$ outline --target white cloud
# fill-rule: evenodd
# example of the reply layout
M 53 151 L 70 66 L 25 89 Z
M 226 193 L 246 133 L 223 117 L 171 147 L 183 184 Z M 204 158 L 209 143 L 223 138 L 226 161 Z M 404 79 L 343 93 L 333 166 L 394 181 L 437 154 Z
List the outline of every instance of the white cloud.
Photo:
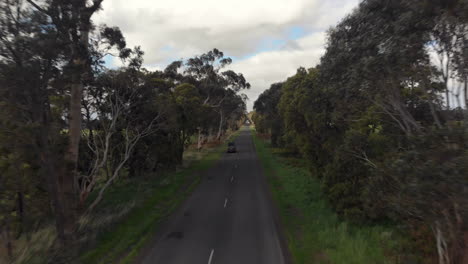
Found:
M 235 58 L 247 58 L 236 62 L 231 67 L 244 74 L 254 87 L 248 93 L 251 100 L 249 109 L 257 96 L 273 82 L 283 80 L 294 72 L 300 66 L 312 67 L 316 64 L 323 50 L 325 30 L 335 24 L 358 4 L 359 0 L 330 0 L 326 1 L 316 0 L 200 0 L 196 1 L 190 0 L 155 1 L 149 0 L 105 0 L 101 11 L 94 17 L 95 22 L 120 27 L 126 38 L 129 46 L 140 45 L 145 52 L 145 63 L 147 68 L 160 67 L 174 60 L 191 57 L 216 48 Z M 290 36 L 293 28 L 299 29 L 298 36 Z
M 307 68 L 315 66 L 318 62 L 324 50 L 325 34 L 324 32 L 315 33 L 294 41 L 295 45 L 295 49 L 291 50 L 287 49 L 260 53 L 248 59 L 236 62 L 231 65 L 231 69 L 243 73 L 247 80 L 251 83 L 252 87 L 250 90 L 245 92 L 251 100 L 248 103 L 248 110 L 252 109 L 253 103 L 260 93 L 267 88 L 273 83 L 283 81 L 288 77 L 294 74 L 299 67 L 302 66 Z

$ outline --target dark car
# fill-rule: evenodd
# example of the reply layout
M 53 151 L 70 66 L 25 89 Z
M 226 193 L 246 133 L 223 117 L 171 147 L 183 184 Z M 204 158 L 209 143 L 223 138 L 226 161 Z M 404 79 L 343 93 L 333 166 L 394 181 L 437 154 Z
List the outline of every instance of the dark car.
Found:
M 237 152 L 236 147 L 234 143 L 235 142 L 229 142 L 228 145 L 227 153 L 233 153 Z

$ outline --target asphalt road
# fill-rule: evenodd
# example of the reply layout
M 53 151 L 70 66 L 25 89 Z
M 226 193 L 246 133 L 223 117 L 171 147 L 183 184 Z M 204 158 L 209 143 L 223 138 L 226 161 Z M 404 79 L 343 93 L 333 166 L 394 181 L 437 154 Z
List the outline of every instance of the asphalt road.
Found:
M 257 156 L 250 131 L 243 129 L 235 141 L 238 153 L 226 154 L 210 169 L 205 173 L 202 181 L 193 193 L 178 211 L 167 222 L 140 259 L 142 264 L 280 264 L 284 264 L 285 260 L 274 219 L 274 212 L 266 187 L 266 181 L 262 173 L 261 165 Z

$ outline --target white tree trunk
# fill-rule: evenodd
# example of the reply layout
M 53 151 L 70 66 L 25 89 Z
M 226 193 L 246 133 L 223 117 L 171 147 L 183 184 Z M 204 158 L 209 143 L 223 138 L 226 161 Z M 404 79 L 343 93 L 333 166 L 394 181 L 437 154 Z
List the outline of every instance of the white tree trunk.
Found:
M 220 118 L 218 130 L 217 137 L 216 139 L 219 140 L 221 139 L 222 131 L 222 129 L 224 121 L 224 114 L 222 110 L 220 110 Z

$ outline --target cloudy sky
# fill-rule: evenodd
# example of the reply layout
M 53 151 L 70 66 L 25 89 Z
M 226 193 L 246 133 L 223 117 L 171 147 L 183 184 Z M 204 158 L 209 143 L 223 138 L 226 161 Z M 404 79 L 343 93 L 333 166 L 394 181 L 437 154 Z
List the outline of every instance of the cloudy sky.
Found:
M 337 23 L 358 4 L 359 0 L 225 0 L 179 0 L 163 1 L 141 0 L 108 0 L 103 2 L 103 9 L 94 18 L 95 22 L 120 27 L 126 38 L 129 46 L 140 45 L 145 52 L 145 67 L 149 69 L 162 69 L 172 61 L 201 54 L 210 50 L 217 48 L 233 59 L 232 70 L 243 73 L 252 86 L 251 90 L 245 92 L 249 97 L 248 107 L 250 111 L 253 103 L 260 93 L 272 83 L 280 81 L 295 73 L 296 69 L 301 66 L 308 67 L 315 66 L 323 52 L 327 29 Z M 117 61 L 108 60 L 110 66 L 117 65 Z

